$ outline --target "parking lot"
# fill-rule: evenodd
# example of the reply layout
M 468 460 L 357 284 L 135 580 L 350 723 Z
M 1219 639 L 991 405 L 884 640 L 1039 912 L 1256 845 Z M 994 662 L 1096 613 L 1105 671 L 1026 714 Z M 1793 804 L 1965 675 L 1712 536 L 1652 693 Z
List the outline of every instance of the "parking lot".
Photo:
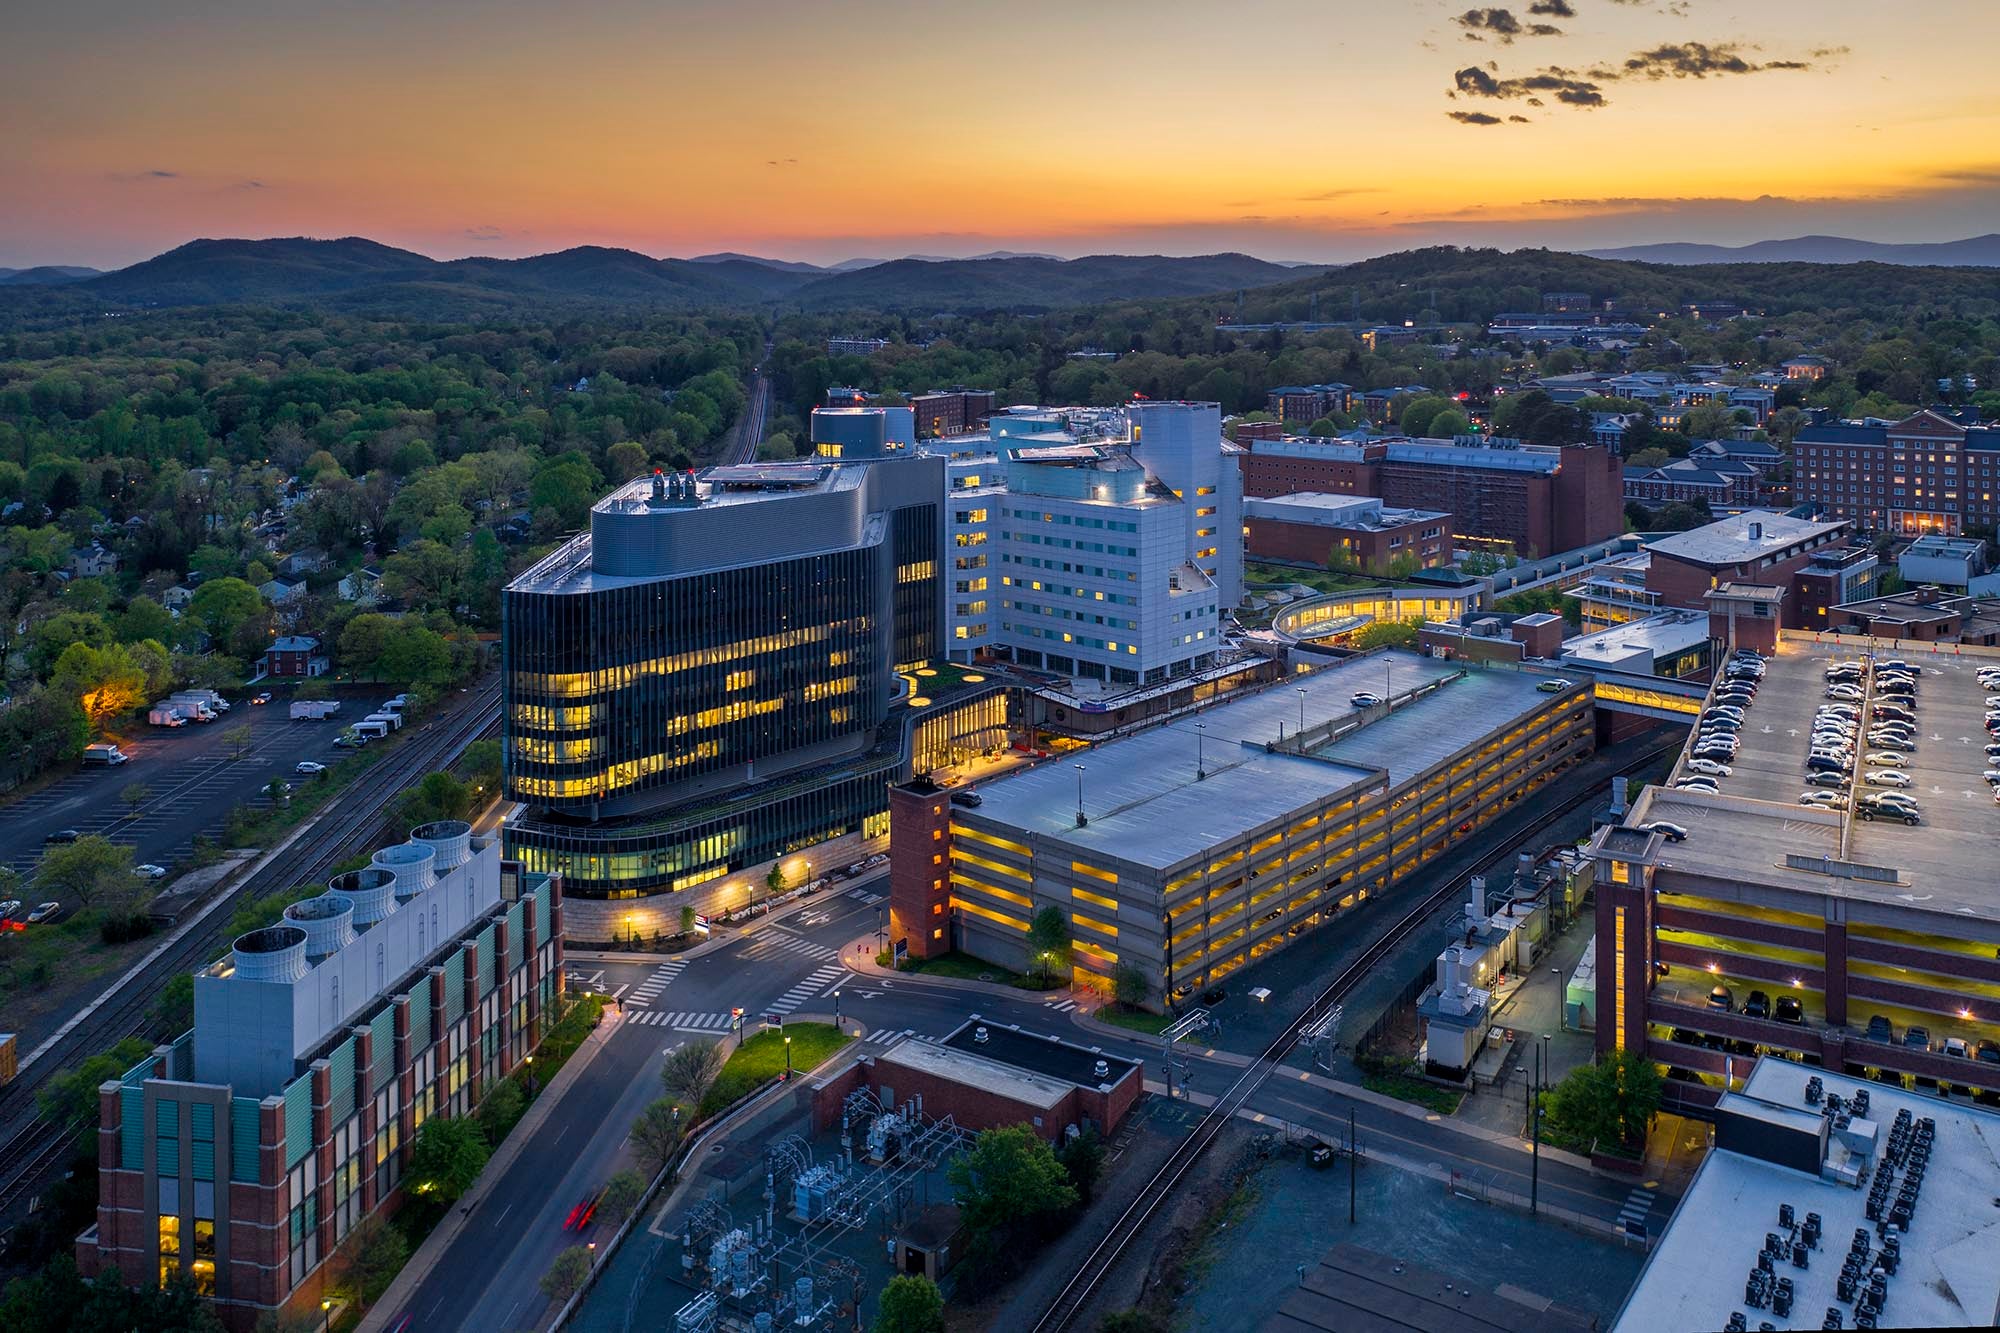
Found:
M 344 702 L 340 716 L 324 721 L 290 720 L 283 695 L 265 707 L 232 699 L 233 707 L 214 722 L 171 729 L 149 727 L 142 721 L 129 728 L 120 746 L 130 762 L 112 767 L 88 767 L 0 806 L 0 862 L 23 874 L 33 871 L 49 834 L 66 828 L 132 847 L 135 863 L 154 863 L 171 868 L 188 853 L 197 834 L 218 835 L 231 808 L 240 802 L 266 800 L 262 790 L 275 777 L 301 783 L 293 768 L 302 759 L 332 764 L 348 753 L 332 744 L 349 723 L 393 690 L 373 686 Z M 227 734 L 241 725 L 249 726 L 249 744 L 243 758 L 234 758 Z M 134 808 L 122 796 L 134 784 L 147 788 L 145 799 Z

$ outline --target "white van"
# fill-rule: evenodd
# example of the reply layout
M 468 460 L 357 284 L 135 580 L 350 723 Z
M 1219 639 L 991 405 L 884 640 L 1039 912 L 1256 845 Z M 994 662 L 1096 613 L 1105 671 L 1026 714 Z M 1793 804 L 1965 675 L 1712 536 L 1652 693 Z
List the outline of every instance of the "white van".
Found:
M 401 729 L 403 719 L 397 713 L 377 711 L 364 718 L 364 722 L 371 722 L 382 723 L 389 730 Z
M 371 717 L 355 724 L 351 729 L 355 735 L 371 739 L 379 739 L 385 737 L 390 729 L 389 725 L 378 718 Z

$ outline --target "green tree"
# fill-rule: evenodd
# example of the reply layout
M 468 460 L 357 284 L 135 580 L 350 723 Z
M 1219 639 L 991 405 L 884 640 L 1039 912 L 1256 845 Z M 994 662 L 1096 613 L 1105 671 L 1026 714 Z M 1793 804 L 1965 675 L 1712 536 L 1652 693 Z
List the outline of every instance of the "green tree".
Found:
M 768 893 L 773 896 L 784 891 L 788 885 L 788 879 L 781 861 L 774 861 L 765 878 L 765 883 Z
M 126 808 L 128 818 L 136 816 L 139 810 L 150 799 L 152 792 L 150 786 L 142 782 L 133 782 L 124 786 L 119 793 L 120 801 Z
M 481 1102 L 475 1116 L 482 1131 L 491 1145 L 496 1148 L 519 1121 L 525 1109 L 526 1098 L 519 1084 L 511 1077 L 499 1081 Z
M 673 1103 L 665 1098 L 650 1103 L 642 1112 L 631 1131 L 631 1137 L 642 1161 L 651 1173 L 656 1174 L 671 1163 L 683 1138 L 682 1119 Z
M 65 611 L 49 616 L 34 627 L 27 636 L 26 651 L 30 670 L 38 679 L 47 679 L 66 650 L 79 643 L 95 648 L 104 648 L 112 642 L 111 630 L 102 617 L 94 612 Z
M 1437 434 L 1433 427 L 1434 420 L 1438 415 L 1451 409 L 1451 402 L 1442 396 L 1426 395 L 1415 398 L 1404 409 L 1399 423 L 1403 434 L 1415 437 L 1425 437 Z
M 599 1212 L 614 1226 L 623 1222 L 638 1207 L 646 1192 L 648 1180 L 637 1171 L 629 1168 L 618 1172 L 607 1180 L 599 1202 Z
M 338 1253 L 334 1273 L 335 1286 L 365 1309 L 379 1299 L 407 1262 L 411 1250 L 403 1231 L 378 1211 L 363 1217 L 354 1227 Z
M 160 603 L 146 596 L 134 596 L 114 621 L 114 632 L 119 642 L 134 643 L 150 639 L 164 644 L 174 641 L 178 627 L 176 620 Z
M 1318 418 L 1308 425 L 1305 433 L 1309 436 L 1324 438 L 1334 437 L 1340 434 L 1342 426 L 1333 416 Z
M 579 527 L 603 488 L 601 476 L 584 455 L 571 450 L 548 460 L 538 468 L 529 487 L 531 507 L 537 511 L 548 510 L 554 513 L 558 526 L 565 530 Z
M 1350 641 L 1354 647 L 1363 650 L 1385 647 L 1409 648 L 1415 646 L 1422 621 L 1413 619 L 1408 621 L 1376 620 L 1362 627 L 1352 635 Z
M 86 835 L 72 843 L 51 845 L 44 850 L 35 872 L 36 890 L 59 900 L 75 902 L 87 907 L 100 907 L 115 915 L 122 911 L 135 894 L 139 884 L 132 870 L 133 860 L 131 847 L 112 843 L 100 835 Z
M 462 818 L 469 812 L 473 792 L 468 784 L 449 772 L 429 773 L 403 796 L 399 808 L 401 819 L 412 827 L 441 820 Z
M 698 1107 L 719 1076 L 725 1060 L 718 1042 L 696 1040 L 689 1042 L 667 1056 L 662 1066 L 660 1078 L 663 1090 L 670 1099 L 688 1108 Z
M 927 1277 L 920 1275 L 898 1275 L 890 1279 L 879 1295 L 877 1316 L 871 1327 L 872 1333 L 942 1333 L 945 1328 L 942 1296 L 937 1286 Z
M 445 686 L 458 677 L 459 669 L 450 644 L 443 636 L 422 625 L 401 624 L 395 627 L 388 635 L 377 663 L 378 674 L 388 680 L 411 685 Z
M 184 1276 L 161 1288 L 150 1284 L 130 1288 L 114 1266 L 85 1281 L 71 1256 L 62 1253 L 34 1273 L 13 1280 L 0 1295 L 0 1328 L 10 1333 L 221 1333 L 221 1324 L 212 1304 L 196 1295 L 192 1282 Z
M 462 1117 L 452 1118 L 434 1116 L 425 1121 L 416 1136 L 407 1178 L 413 1191 L 423 1197 L 447 1203 L 455 1201 L 471 1188 L 488 1160 L 489 1150 L 486 1140 L 473 1121 Z
M 1091 1201 L 1105 1164 L 1106 1154 L 1102 1138 L 1093 1130 L 1086 1130 L 1073 1139 L 1066 1140 L 1056 1151 L 1057 1158 L 1065 1170 L 1083 1205 L 1088 1205 Z
M 1072 944 L 1069 923 L 1061 910 L 1052 905 L 1040 909 L 1030 921 L 1027 940 L 1032 972 L 1046 980 L 1053 978 L 1058 970 L 1069 966 Z
M 1146 970 L 1129 961 L 1122 961 L 1113 968 L 1111 978 L 1114 998 L 1120 1003 L 1132 1008 L 1142 1007 L 1150 993 L 1150 982 Z
M 557 1255 L 540 1281 L 540 1289 L 550 1301 L 560 1304 L 566 1302 L 582 1288 L 589 1278 L 592 1265 L 592 1250 L 580 1245 L 567 1248 Z
M 650 465 L 648 453 L 643 445 L 632 441 L 624 441 L 613 444 L 606 452 L 606 464 L 612 484 L 623 484 L 645 471 Z
M 185 971 L 176 971 L 164 984 L 148 1008 L 148 1014 L 153 1030 L 165 1039 L 176 1038 L 193 1024 L 194 1004 L 193 974 Z
M 1662 1082 L 1652 1061 L 1628 1050 L 1603 1056 L 1594 1064 L 1577 1067 L 1547 1094 L 1545 1104 L 1550 1125 L 1573 1140 L 1635 1147 L 1642 1143 L 1662 1098 Z
M 684 936 L 690 934 L 695 930 L 698 915 L 691 904 L 684 904 L 680 910 L 679 919 L 680 933 Z
M 238 578 L 225 577 L 207 580 L 195 591 L 187 609 L 187 615 L 201 625 L 217 644 L 231 643 L 242 626 L 263 614 L 266 608 L 262 598 L 254 586 Z
M 1428 433 L 1430 437 L 1448 440 L 1471 432 L 1471 424 L 1465 413 L 1454 407 L 1447 407 L 1432 417 L 1429 423 Z
M 1027 1238 L 1044 1234 L 1055 1217 L 1077 1206 L 1079 1194 L 1047 1142 L 1025 1125 L 982 1130 L 969 1151 L 950 1162 L 947 1174 L 971 1243 L 989 1256 L 1018 1255 Z
M 36 1094 L 36 1107 L 44 1117 L 55 1123 L 79 1128 L 96 1123 L 98 1112 L 98 1088 L 103 1082 L 116 1082 L 151 1053 L 152 1045 L 140 1038 L 128 1036 L 108 1051 L 89 1057 L 51 1077 Z M 0 1327 L 10 1327 L 3 1320 Z
M 49 678 L 49 687 L 59 695 L 75 698 L 93 725 L 101 726 L 146 701 L 148 684 L 146 668 L 135 660 L 131 649 L 119 643 L 96 647 L 79 641 L 68 646 L 56 660 Z

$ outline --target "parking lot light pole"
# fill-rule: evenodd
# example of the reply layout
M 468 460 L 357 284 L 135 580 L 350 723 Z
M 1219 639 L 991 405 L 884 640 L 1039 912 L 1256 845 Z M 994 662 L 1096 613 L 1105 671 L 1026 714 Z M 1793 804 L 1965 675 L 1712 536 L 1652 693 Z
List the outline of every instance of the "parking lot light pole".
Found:
M 842 1023 L 840 1003 L 840 992 L 837 988 L 833 993 L 832 997 L 834 1001 L 835 1011 L 835 1022 L 836 1032 L 840 1031 Z
M 789 1082 L 792 1075 L 791 1038 L 788 1034 L 784 1039 L 785 1060 L 786 1064 L 785 1073 L 785 1080 Z

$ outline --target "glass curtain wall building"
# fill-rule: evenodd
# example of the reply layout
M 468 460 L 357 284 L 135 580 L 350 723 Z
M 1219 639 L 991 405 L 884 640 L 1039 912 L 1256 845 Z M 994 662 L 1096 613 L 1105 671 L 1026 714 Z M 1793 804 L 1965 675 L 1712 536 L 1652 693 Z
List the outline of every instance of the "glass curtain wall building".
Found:
M 897 675 L 936 655 L 943 639 L 941 459 L 904 455 L 857 461 L 737 465 L 631 482 L 593 507 L 590 528 L 513 582 L 505 591 L 506 764 L 509 795 L 530 808 L 507 828 L 508 847 L 531 869 L 564 870 L 572 897 L 634 897 L 686 889 L 864 824 L 886 811 L 886 784 L 896 777 L 901 749 L 891 713 L 902 687 Z

